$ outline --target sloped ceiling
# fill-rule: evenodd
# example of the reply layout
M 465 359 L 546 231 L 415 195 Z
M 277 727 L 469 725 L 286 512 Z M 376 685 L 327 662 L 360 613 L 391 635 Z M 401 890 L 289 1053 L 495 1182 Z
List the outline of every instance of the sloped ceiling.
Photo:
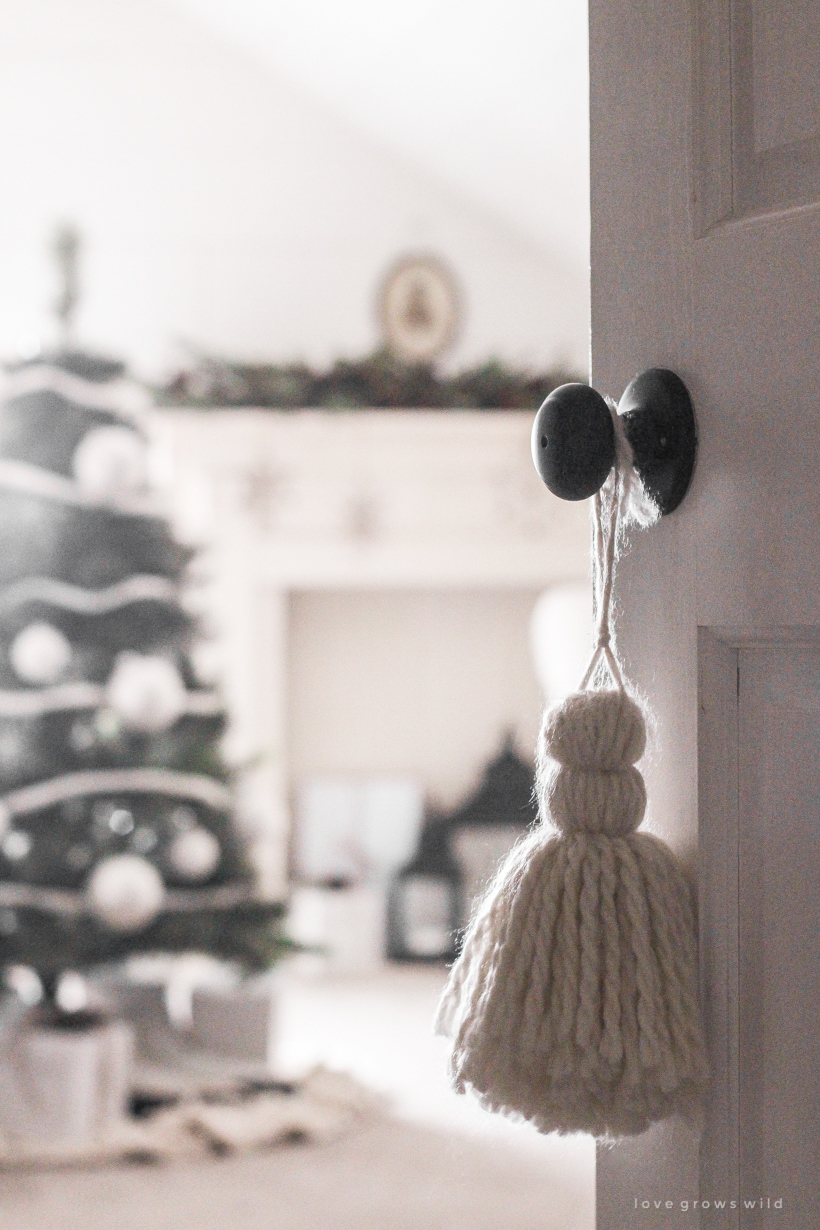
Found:
M 549 250 L 561 249 L 572 261 L 586 266 L 588 242 L 588 135 L 587 4 L 583 0 L 266 0 L 170 0 L 248 50 L 362 128 L 501 215 Z

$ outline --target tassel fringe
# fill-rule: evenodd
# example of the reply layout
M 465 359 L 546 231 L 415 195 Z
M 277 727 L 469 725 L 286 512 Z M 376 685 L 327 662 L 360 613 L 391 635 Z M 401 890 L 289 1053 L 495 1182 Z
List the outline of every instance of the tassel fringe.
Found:
M 614 838 L 588 833 L 546 836 L 540 828 L 513 851 L 469 932 L 438 1013 L 436 1028 L 453 1038 L 450 1073 L 457 1091 L 474 1090 L 488 1110 L 524 1117 L 543 1132 L 588 1131 L 601 1138 L 641 1133 L 655 1120 L 677 1112 L 694 1118 L 708 1076 L 699 1029 L 693 911 L 689 887 L 668 848 L 649 833 Z

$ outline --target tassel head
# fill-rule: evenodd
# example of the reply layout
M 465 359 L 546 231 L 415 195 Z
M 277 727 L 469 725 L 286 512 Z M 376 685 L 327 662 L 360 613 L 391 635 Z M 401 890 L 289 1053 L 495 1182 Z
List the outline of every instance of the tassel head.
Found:
M 542 728 L 541 741 L 547 754 L 560 764 L 572 768 L 611 771 L 636 763 L 644 753 L 646 742 L 646 726 L 641 708 L 626 692 L 619 690 L 585 691 L 574 693 L 546 712 Z
M 546 712 L 542 729 L 538 770 L 538 793 L 541 810 L 564 834 L 585 833 L 619 837 L 632 832 L 640 825 L 646 809 L 646 792 L 642 776 L 634 765 L 645 749 L 646 729 L 641 708 L 624 691 L 578 692 Z
M 643 818 L 646 806 L 646 793 L 643 777 L 633 765 L 612 772 L 578 769 L 558 766 L 548 777 L 540 794 L 547 811 L 557 827 L 567 835 L 575 833 L 602 834 L 609 837 L 625 836 L 637 829 Z

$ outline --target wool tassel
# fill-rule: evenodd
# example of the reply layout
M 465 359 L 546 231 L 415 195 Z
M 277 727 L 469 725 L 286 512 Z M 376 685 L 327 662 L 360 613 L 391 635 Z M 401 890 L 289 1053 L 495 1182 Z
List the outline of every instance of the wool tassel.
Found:
M 634 496 L 634 476 L 622 459 L 595 500 L 593 521 L 598 644 L 579 691 L 546 712 L 539 738 L 536 783 L 541 820 L 510 854 L 471 921 L 439 1007 L 435 1028 L 452 1037 L 451 1078 L 456 1091 L 474 1090 L 485 1108 L 527 1119 L 543 1132 L 584 1131 L 603 1138 L 640 1134 L 654 1121 L 676 1114 L 694 1118 L 708 1077 L 698 1006 L 696 920 L 689 885 L 674 855 L 660 839 L 638 829 L 646 807 L 645 784 L 636 764 L 645 750 L 646 726 L 641 706 L 627 691 L 611 644 L 610 607 L 619 523 Z M 616 687 L 594 688 L 605 670 Z

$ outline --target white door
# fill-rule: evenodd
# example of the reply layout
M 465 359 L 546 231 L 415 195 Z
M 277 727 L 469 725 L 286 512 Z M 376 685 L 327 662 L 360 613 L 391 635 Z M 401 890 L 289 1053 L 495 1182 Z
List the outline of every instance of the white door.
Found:
M 635 534 L 618 578 L 619 642 L 630 675 L 649 697 L 657 719 L 655 744 L 646 773 L 652 824 L 699 873 L 702 979 L 714 1083 L 704 1133 L 669 1124 L 598 1154 L 598 1224 L 601 1229 L 776 1225 L 801 1230 L 820 1227 L 820 541 L 817 488 L 820 472 L 820 6 L 816 0 L 591 0 L 592 381 L 599 390 L 618 396 L 634 373 L 649 366 L 671 367 L 686 381 L 694 400 L 701 435 L 698 466 L 690 493 L 679 510 L 650 531 Z

